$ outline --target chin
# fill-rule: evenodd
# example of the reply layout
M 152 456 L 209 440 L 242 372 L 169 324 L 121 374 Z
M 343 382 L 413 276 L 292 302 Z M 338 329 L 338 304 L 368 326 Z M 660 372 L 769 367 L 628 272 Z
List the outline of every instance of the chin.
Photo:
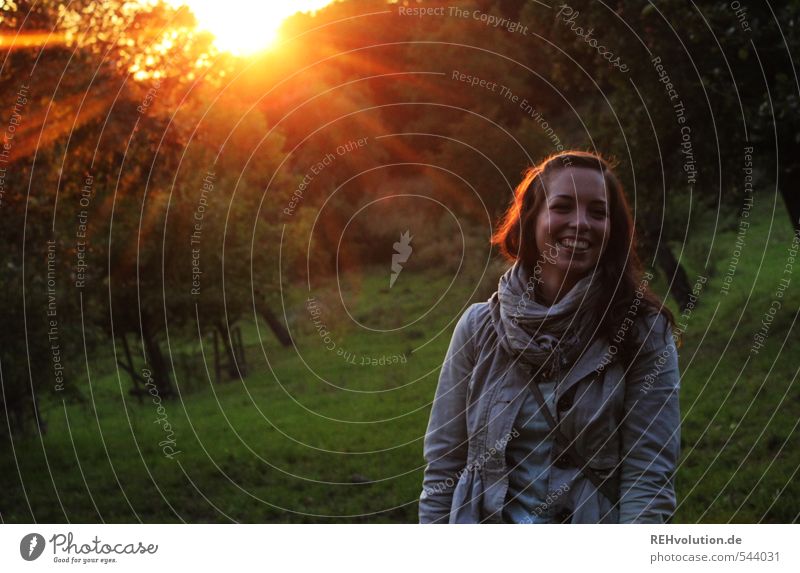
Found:
M 576 281 L 581 279 L 593 272 L 594 264 L 591 265 L 582 265 L 579 267 L 566 267 L 564 270 L 564 274 L 573 277 Z

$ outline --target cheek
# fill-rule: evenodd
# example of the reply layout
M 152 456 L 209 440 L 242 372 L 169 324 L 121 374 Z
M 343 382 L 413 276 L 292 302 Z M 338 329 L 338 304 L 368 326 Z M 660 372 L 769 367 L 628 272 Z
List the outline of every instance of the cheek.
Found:
M 602 241 L 598 255 L 598 258 L 602 257 L 606 252 L 608 250 L 608 246 L 610 242 L 610 226 L 606 226 L 606 228 L 600 230 Z
M 606 219 L 595 219 L 591 221 L 592 232 L 599 238 L 606 237 L 603 239 L 607 242 L 612 226 L 609 219 L 605 218 Z
M 540 215 L 536 220 L 535 234 L 538 243 L 548 238 L 550 231 L 552 223 L 551 219 L 545 215 Z
M 546 232 L 550 225 L 550 214 L 546 211 L 542 211 L 536 218 L 536 227 L 539 232 Z

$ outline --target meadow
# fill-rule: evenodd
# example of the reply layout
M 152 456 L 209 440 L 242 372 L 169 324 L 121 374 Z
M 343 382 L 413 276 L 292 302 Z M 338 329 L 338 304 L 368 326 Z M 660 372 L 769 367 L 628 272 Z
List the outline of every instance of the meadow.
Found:
M 79 386 L 84 399 L 81 403 L 48 402 L 41 407 L 49 428 L 44 436 L 16 437 L 0 468 L 3 522 L 415 522 L 423 468 L 422 442 L 440 367 L 457 317 L 469 303 L 486 299 L 495 288 L 502 262 L 468 262 L 454 280 L 449 265 L 414 268 L 413 256 L 392 288 L 388 287 L 389 265 L 366 268 L 339 285 L 335 279 L 314 286 L 314 297 L 322 310 L 319 322 L 331 333 L 332 349 L 313 322 L 303 284 L 285 293 L 285 308 L 296 347 L 282 348 L 263 323 L 241 321 L 249 366 L 244 378 L 215 384 L 210 360 L 196 364 L 199 376 L 176 375 L 177 398 L 162 401 L 178 453 L 170 458 L 164 455 L 165 430 L 152 400 L 139 401 L 128 393 L 131 384 L 126 372 L 113 370 L 111 356 L 88 359 L 89 372 L 74 372 L 70 382 Z M 685 324 L 684 343 L 680 349 L 682 426 L 682 456 L 677 477 L 679 505 L 674 522 L 796 522 L 800 493 L 796 480 L 800 457 L 796 442 L 800 405 L 796 382 L 799 344 L 792 330 L 800 303 L 800 277 L 784 274 L 794 234 L 774 195 L 756 197 L 742 255 L 726 295 L 722 287 L 737 237 L 738 221 L 728 220 L 716 228 L 713 213 L 700 222 L 685 245 L 675 245 L 692 283 L 706 281 Z M 763 346 L 756 355 L 750 350 L 783 276 L 791 277 Z M 196 341 L 169 340 L 173 352 L 210 353 Z M 352 316 L 332 312 L 340 294 Z M 653 290 L 662 295 L 667 286 L 659 275 Z

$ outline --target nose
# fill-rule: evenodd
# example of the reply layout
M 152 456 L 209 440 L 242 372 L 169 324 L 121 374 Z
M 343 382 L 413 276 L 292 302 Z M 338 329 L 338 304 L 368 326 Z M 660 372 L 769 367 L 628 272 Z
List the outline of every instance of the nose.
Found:
M 574 214 L 570 223 L 570 228 L 574 229 L 577 235 L 578 234 L 589 230 L 590 226 L 587 209 L 583 206 L 579 205 L 574 209 Z

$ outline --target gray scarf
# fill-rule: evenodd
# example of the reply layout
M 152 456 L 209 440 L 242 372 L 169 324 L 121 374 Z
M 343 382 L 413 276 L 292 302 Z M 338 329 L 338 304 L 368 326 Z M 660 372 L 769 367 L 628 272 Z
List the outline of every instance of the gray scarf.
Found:
M 561 369 L 573 362 L 591 341 L 599 320 L 598 305 L 600 291 L 597 276 L 588 275 L 579 280 L 567 294 L 552 306 L 545 306 L 535 300 L 534 290 L 536 283 L 525 271 L 521 262 L 517 261 L 499 280 L 498 289 L 489 300 L 494 324 L 501 344 L 509 353 L 529 365 L 541 370 L 541 374 L 548 378 L 560 375 Z

